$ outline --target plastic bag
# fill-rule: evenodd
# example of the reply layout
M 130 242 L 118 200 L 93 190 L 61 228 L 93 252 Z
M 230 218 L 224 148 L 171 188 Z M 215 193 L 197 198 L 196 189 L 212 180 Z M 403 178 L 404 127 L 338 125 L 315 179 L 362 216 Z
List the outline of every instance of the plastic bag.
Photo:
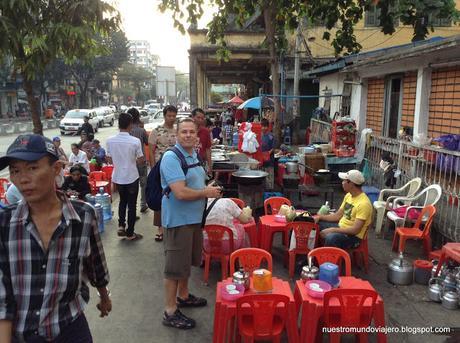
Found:
M 408 213 L 407 218 L 413 221 L 417 220 L 421 212 L 419 209 L 411 208 Z M 394 209 L 393 208 L 393 212 L 397 214 L 399 218 L 404 218 L 409 206 L 402 206 Z

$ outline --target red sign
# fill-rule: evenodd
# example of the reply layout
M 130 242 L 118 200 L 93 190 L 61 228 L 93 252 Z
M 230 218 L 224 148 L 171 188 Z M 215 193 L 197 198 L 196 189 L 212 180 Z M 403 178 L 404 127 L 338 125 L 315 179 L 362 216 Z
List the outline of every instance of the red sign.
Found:
M 74 91 L 67 91 L 67 95 L 72 96 L 76 95 L 76 92 Z

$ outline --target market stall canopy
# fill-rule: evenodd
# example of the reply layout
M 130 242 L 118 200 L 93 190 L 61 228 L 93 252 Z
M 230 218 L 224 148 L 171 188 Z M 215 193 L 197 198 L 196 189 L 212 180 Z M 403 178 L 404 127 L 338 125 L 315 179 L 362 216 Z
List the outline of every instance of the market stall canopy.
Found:
M 227 101 L 227 103 L 237 105 L 241 104 L 245 101 L 238 96 L 234 96 L 233 98 Z
M 260 110 L 261 108 L 274 107 L 274 103 L 273 99 L 266 97 L 262 97 L 258 96 L 260 97 L 255 97 L 247 100 L 239 106 L 238 105 L 238 109 L 245 109 L 250 108 Z

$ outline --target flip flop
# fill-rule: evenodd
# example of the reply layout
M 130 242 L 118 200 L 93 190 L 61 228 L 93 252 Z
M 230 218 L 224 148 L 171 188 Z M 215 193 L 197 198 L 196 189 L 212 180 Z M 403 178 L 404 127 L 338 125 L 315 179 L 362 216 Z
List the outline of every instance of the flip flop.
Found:
M 156 234 L 155 237 L 155 241 L 159 242 L 163 241 L 163 234 Z
M 126 236 L 125 239 L 129 241 L 134 241 L 139 240 L 143 238 L 143 235 L 135 233 L 131 236 Z

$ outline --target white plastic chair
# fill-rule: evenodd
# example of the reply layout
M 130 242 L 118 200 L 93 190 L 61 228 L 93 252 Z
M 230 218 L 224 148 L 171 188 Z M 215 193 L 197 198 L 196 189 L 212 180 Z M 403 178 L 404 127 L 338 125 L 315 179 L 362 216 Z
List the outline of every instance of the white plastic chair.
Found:
M 400 217 L 393 211 L 387 212 L 387 217 L 395 223 L 395 227 L 405 227 L 405 225 L 409 211 L 412 209 L 422 209 L 428 205 L 433 205 L 434 207 L 441 197 L 442 193 L 442 189 L 440 185 L 434 184 L 429 186 L 424 189 L 418 194 L 412 197 L 397 197 L 393 202 L 394 208 L 404 205 L 409 205 L 405 213 L 404 219 Z
M 373 206 L 376 211 L 376 219 L 375 230 L 376 234 L 380 234 L 382 228 L 384 216 L 387 211 L 392 209 L 393 205 L 393 201 L 398 197 L 404 196 L 405 197 L 412 197 L 420 190 L 422 179 L 418 177 L 411 180 L 402 187 L 398 189 L 381 189 L 378 200 L 373 202 Z

